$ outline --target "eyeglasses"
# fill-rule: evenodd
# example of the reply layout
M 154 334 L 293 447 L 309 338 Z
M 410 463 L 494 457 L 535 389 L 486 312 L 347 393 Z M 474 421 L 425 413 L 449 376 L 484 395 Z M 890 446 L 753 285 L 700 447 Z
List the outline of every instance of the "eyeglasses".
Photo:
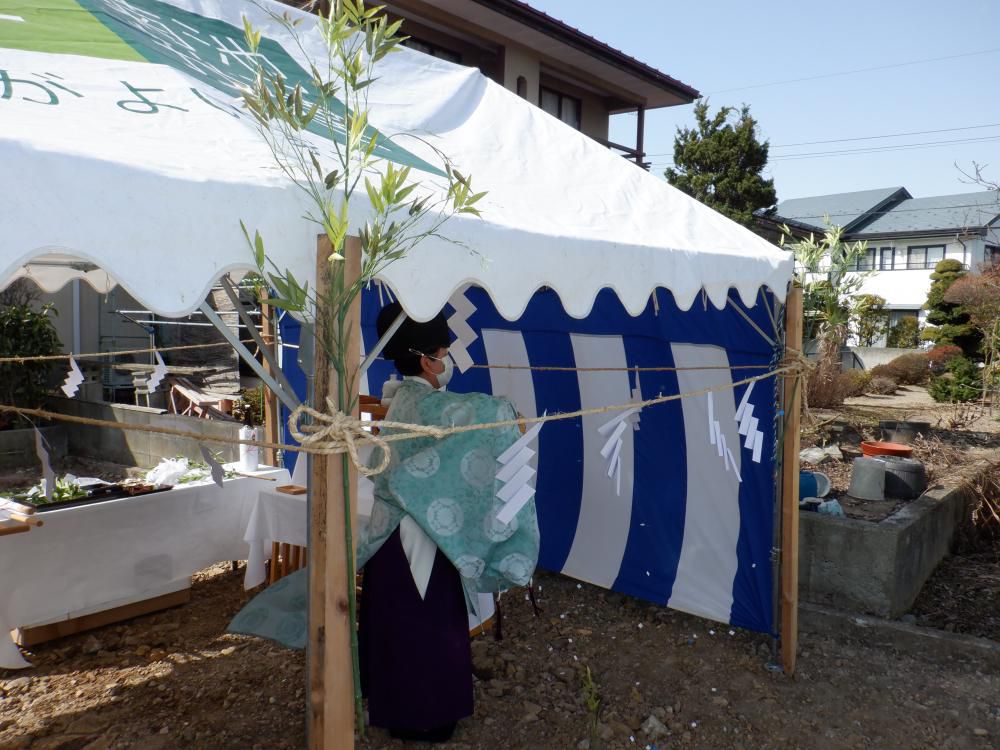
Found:
M 409 348 L 409 353 L 417 356 L 424 357 L 439 361 L 444 361 L 449 355 L 448 349 L 446 348 L 444 357 L 439 357 L 422 352 L 413 348 Z

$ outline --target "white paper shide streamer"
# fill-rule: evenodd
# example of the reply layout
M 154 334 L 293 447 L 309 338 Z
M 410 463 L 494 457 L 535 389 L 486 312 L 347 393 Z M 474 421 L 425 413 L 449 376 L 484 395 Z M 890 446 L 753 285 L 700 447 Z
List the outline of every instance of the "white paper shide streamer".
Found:
M 535 488 L 530 484 L 536 472 L 530 464 L 532 458 L 537 454 L 530 446 L 536 439 L 544 423 L 538 422 L 497 458 L 498 468 L 496 478 L 502 485 L 495 495 L 503 504 L 496 517 L 498 522 L 505 525 L 510 523 L 518 513 L 535 494 Z
M 598 428 L 598 433 L 607 439 L 600 452 L 601 457 L 608 460 L 607 476 L 615 482 L 616 494 L 620 496 L 621 492 L 621 452 L 623 445 L 623 434 L 630 425 L 630 418 L 639 414 L 641 407 L 633 407 L 622 412 Z
M 223 487 L 223 481 L 225 474 L 224 468 L 211 451 L 203 444 L 200 448 L 201 454 L 210 468 L 212 480 L 219 488 Z
M 752 451 L 752 460 L 756 463 L 760 463 L 762 458 L 763 442 L 763 432 L 758 429 L 759 419 L 753 416 L 754 406 L 749 401 L 755 382 L 750 382 L 744 393 L 734 418 L 739 425 L 739 435 L 744 437 L 743 448 Z
M 477 309 L 467 298 L 463 292 L 459 290 L 448 301 L 455 311 L 447 320 L 449 328 L 456 336 L 456 340 L 450 344 L 449 352 L 457 367 L 462 374 L 474 365 L 471 356 L 468 352 L 468 348 L 479 336 L 467 321 L 475 313 Z
M 710 445 L 715 446 L 718 457 L 723 461 L 725 470 L 734 472 L 738 482 L 742 482 L 739 469 L 727 441 L 720 422 L 714 418 L 714 396 L 710 391 L 707 395 L 708 433 Z
M 48 500 L 52 499 L 56 483 L 55 474 L 51 466 L 49 455 L 44 444 L 44 438 L 36 426 L 35 431 L 35 442 L 36 454 L 41 464 L 42 470 L 45 495 Z
M 78 391 L 79 387 L 84 381 L 84 377 L 74 357 L 70 356 L 70 370 L 65 379 L 61 389 L 67 398 L 71 398 L 75 396 Z
M 167 375 L 167 368 L 159 352 L 155 352 L 154 355 L 156 360 L 156 364 L 148 380 L 147 387 L 150 394 L 154 393 Z
M 632 401 L 637 402 L 641 402 L 643 397 L 641 388 L 639 371 L 637 370 L 635 374 L 635 388 L 631 390 Z M 640 429 L 641 413 L 637 413 L 633 422 L 633 431 L 639 431 Z

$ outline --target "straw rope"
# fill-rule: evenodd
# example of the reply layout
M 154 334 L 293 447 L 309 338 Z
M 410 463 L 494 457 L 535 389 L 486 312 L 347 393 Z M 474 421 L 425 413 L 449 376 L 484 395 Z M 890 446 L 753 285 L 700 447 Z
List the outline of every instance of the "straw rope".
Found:
M 90 359 L 113 358 L 119 356 L 161 352 L 168 352 L 214 348 L 232 346 L 228 341 L 212 343 L 184 345 L 161 347 L 76 354 L 72 353 L 53 355 L 19 356 L 10 356 L 0 357 L 0 364 L 8 364 L 12 363 L 21 364 L 32 362 L 56 361 L 74 359 Z M 248 344 L 256 342 L 252 339 L 243 339 L 240 343 Z M 267 341 L 267 337 L 264 337 L 266 343 L 274 343 Z
M 470 369 L 517 370 L 563 372 L 675 372 L 721 370 L 756 370 L 770 368 L 771 364 L 747 365 L 713 365 L 682 367 L 654 366 L 646 367 L 639 366 L 631 367 L 584 367 L 562 366 L 517 365 L 503 364 L 473 364 Z
M 331 401 L 327 401 L 328 412 L 322 412 L 303 404 L 293 411 L 289 419 L 290 432 L 302 444 L 296 445 L 266 441 L 210 436 L 191 431 L 158 426 L 122 423 L 49 411 L 0 404 L 0 411 L 24 416 L 112 429 L 160 434 L 190 439 L 199 442 L 248 445 L 285 451 L 327 455 L 347 453 L 360 473 L 370 477 L 388 467 L 391 442 L 428 437 L 439 439 L 459 433 L 564 420 L 652 406 L 727 390 L 777 376 L 798 377 L 804 369 L 801 356 L 770 372 L 725 384 L 683 393 L 663 395 L 648 399 L 547 415 L 448 427 L 438 427 L 380 420 L 378 427 L 400 431 L 390 435 L 374 435 L 369 431 L 373 423 L 338 412 Z M 366 443 L 382 449 L 382 458 L 378 466 L 369 468 L 361 461 L 357 451 L 359 443 Z M 303 416 L 314 419 L 313 424 L 299 424 Z

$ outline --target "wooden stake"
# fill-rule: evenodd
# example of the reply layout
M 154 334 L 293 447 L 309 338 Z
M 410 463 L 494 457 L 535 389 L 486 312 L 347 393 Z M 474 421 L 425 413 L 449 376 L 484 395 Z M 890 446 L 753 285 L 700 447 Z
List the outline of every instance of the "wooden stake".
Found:
M 272 550 L 269 573 L 269 583 L 273 583 L 277 581 L 279 577 L 279 563 L 280 547 L 278 542 L 272 542 Z
M 342 456 L 315 456 L 312 461 L 310 493 L 309 596 L 309 689 L 308 750 L 345 750 L 354 748 L 354 688 L 350 644 L 351 640 L 348 591 L 347 557 L 343 498 L 344 480 Z M 317 318 L 316 325 L 314 404 L 324 409 L 328 396 L 336 403 L 339 384 L 337 373 L 328 363 L 324 349 L 321 345 L 327 326 L 336 325 L 336 320 Z M 349 335 L 344 343 L 347 353 L 346 372 L 356 373 L 360 363 L 360 295 L 348 313 Z M 318 238 L 316 295 L 322 300 L 331 286 L 330 244 L 325 235 Z M 345 249 L 345 285 L 349 285 L 359 277 L 361 269 L 361 247 L 359 238 L 348 237 Z M 357 471 L 352 466 L 348 473 L 353 520 L 356 516 Z M 357 379 L 349 396 L 357 401 Z
M 277 397 L 266 385 L 263 389 L 264 397 L 264 441 L 274 443 L 280 443 L 279 425 L 280 419 L 280 409 Z M 274 328 L 271 318 L 271 306 L 261 303 L 262 337 L 272 352 L 276 354 L 276 340 Z M 277 466 L 277 451 L 273 448 L 262 448 L 264 463 L 270 466 Z M 263 365 L 266 371 L 273 376 L 269 363 L 265 357 Z
M 33 514 L 32 515 L 28 515 L 16 512 L 8 512 L 10 519 L 32 526 L 42 526 L 45 522 Z
M 799 477 L 800 415 L 802 391 L 805 386 L 804 376 L 785 377 L 783 402 L 785 426 L 782 463 L 781 558 L 781 651 L 783 668 L 787 675 L 795 674 L 798 628 L 799 509 Z M 802 353 L 803 321 L 803 294 L 801 288 L 793 287 L 785 306 L 786 355 L 797 356 Z

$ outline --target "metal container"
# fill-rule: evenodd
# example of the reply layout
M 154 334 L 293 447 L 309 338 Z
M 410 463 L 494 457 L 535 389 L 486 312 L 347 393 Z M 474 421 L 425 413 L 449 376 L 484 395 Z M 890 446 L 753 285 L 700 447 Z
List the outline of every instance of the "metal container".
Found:
M 864 457 L 854 459 L 848 495 L 861 500 L 878 501 L 884 500 L 885 496 L 886 468 L 886 463 L 883 459 Z
M 916 436 L 926 435 L 930 429 L 930 423 L 922 421 L 896 420 L 883 420 L 879 422 L 883 441 L 909 445 Z
M 925 468 L 921 462 L 914 459 L 886 456 L 884 460 L 885 468 L 885 478 L 884 489 L 886 497 L 902 499 L 913 499 L 919 497 L 927 487 L 927 480 Z

